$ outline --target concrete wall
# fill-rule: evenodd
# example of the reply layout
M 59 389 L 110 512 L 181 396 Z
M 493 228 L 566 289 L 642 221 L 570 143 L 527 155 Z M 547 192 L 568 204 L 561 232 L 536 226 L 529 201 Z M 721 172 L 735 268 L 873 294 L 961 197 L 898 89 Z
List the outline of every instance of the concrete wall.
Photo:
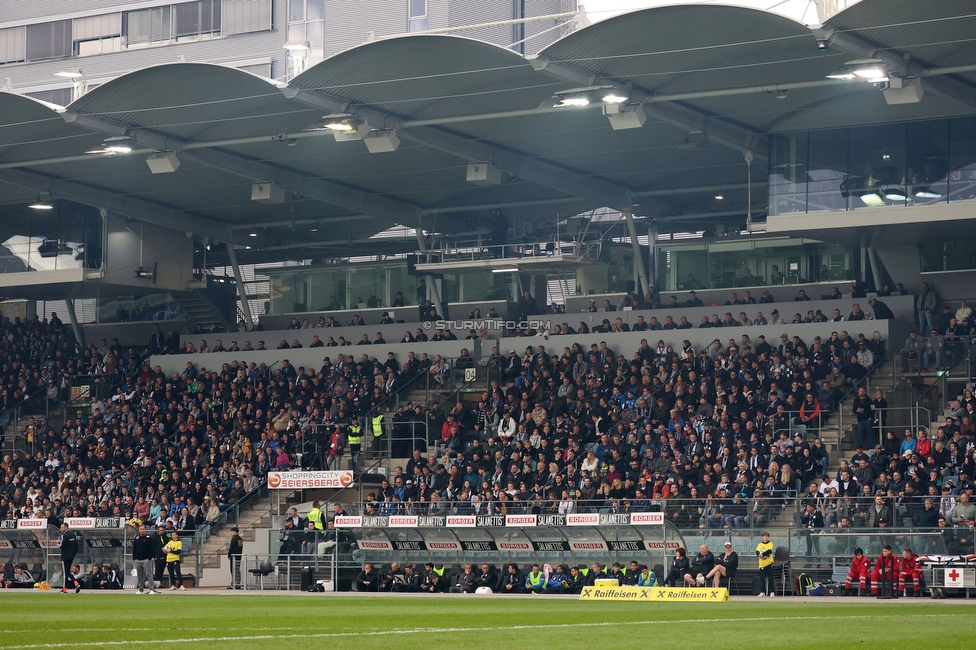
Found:
M 846 296 L 851 283 L 846 281 L 835 282 L 814 283 L 801 285 L 779 285 L 767 287 L 728 288 L 722 289 L 704 289 L 696 291 L 697 297 L 701 299 L 706 306 L 714 302 L 725 303 L 732 292 L 736 292 L 740 299 L 745 291 L 750 291 L 752 297 L 758 300 L 764 290 L 768 289 L 775 302 L 791 302 L 802 288 L 812 301 L 830 293 L 831 288 L 836 287 Z M 567 313 L 584 311 L 590 299 L 594 300 L 597 306 L 602 306 L 604 299 L 608 299 L 615 306 L 623 299 L 624 293 L 607 293 L 568 297 L 566 309 Z M 661 305 L 666 305 L 672 295 L 676 296 L 678 303 L 684 303 L 688 298 L 688 290 L 661 291 Z M 904 284 L 911 290 L 909 283 Z M 917 267 L 917 250 L 915 255 Z M 897 266 L 897 261 L 891 262 Z M 904 282 L 899 277 L 898 282 Z
M 629 360 L 639 348 L 641 339 L 646 338 L 651 346 L 655 346 L 658 340 L 664 340 L 666 345 L 671 345 L 679 351 L 683 340 L 689 340 L 696 351 L 708 346 L 717 338 L 727 347 L 730 339 L 739 344 L 743 335 L 748 335 L 755 345 L 759 335 L 764 335 L 768 343 L 778 345 L 781 334 L 786 333 L 789 337 L 798 336 L 809 346 L 818 335 L 826 340 L 833 331 L 846 331 L 853 339 L 862 333 L 869 339 L 876 329 L 884 339 L 889 339 L 889 321 L 858 321 L 848 323 L 805 324 L 782 326 L 724 328 L 719 330 L 707 329 L 677 330 L 666 332 L 641 332 L 573 335 L 525 338 L 503 338 L 500 343 L 504 353 L 513 348 L 520 354 L 529 346 L 544 345 L 548 354 L 562 354 L 563 348 L 578 343 L 588 350 L 591 344 L 604 341 L 618 354 L 624 354 Z
M 370 359 L 375 358 L 385 361 L 388 352 L 393 352 L 396 358 L 401 364 L 406 361 L 408 353 L 412 351 L 419 357 L 422 352 L 427 352 L 432 360 L 436 353 L 450 358 L 458 357 L 462 348 L 467 348 L 472 356 L 480 356 L 480 341 L 449 341 L 445 342 L 413 344 L 396 344 L 377 346 L 354 346 L 327 348 L 308 348 L 284 350 L 273 350 L 230 353 L 215 353 L 184 355 L 159 355 L 152 357 L 151 362 L 153 366 L 159 365 L 162 371 L 168 375 L 174 372 L 181 372 L 189 361 L 199 370 L 203 368 L 210 370 L 222 368 L 223 364 L 238 361 L 249 363 L 253 361 L 259 366 L 263 363 L 280 369 L 282 359 L 287 359 L 295 368 L 304 367 L 316 372 L 322 366 L 324 356 L 334 361 L 338 354 L 352 355 L 357 361 L 365 354 Z
M 183 291 L 192 279 L 193 261 L 193 240 L 186 237 L 184 233 L 142 222 L 128 222 L 124 217 L 110 215 L 108 221 L 108 244 L 105 254 L 106 273 L 103 282 L 159 291 Z M 140 266 L 145 270 L 151 270 L 155 263 L 157 267 L 156 283 L 135 277 L 135 272 Z

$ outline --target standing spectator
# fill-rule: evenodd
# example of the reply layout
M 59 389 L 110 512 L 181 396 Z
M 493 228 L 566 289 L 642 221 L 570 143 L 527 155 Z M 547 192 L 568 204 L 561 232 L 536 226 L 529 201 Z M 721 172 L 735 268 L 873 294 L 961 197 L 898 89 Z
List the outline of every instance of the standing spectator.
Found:
M 857 441 L 858 445 L 868 449 L 873 446 L 872 436 L 873 416 L 873 403 L 867 396 L 866 388 L 862 386 L 858 390 L 857 396 L 853 401 L 852 412 L 856 419 L 857 425 Z
M 73 575 L 71 569 L 73 562 L 78 550 L 78 535 L 74 531 L 70 530 L 68 524 L 62 523 L 60 527 L 61 535 L 58 544 L 61 556 L 61 565 L 63 576 L 63 586 L 61 590 L 62 593 L 67 593 L 69 580 L 73 585 L 77 594 L 80 590 L 80 583 L 73 579 Z
M 241 589 L 241 563 L 244 541 L 240 535 L 237 526 L 231 529 L 232 534 L 227 554 L 230 564 L 230 569 L 232 580 L 231 584 L 227 590 Z
M 918 312 L 919 332 L 928 332 L 932 330 L 934 325 L 932 316 L 938 301 L 936 292 L 930 288 L 928 282 L 923 282 L 921 286 L 921 291 L 916 302 L 916 307 Z
M 775 597 L 775 588 L 773 576 L 774 552 L 774 546 L 770 539 L 770 533 L 767 531 L 763 531 L 761 536 L 762 540 L 757 546 L 755 551 L 758 558 L 760 572 L 761 588 L 758 597 L 762 598 L 767 596 L 771 597 Z

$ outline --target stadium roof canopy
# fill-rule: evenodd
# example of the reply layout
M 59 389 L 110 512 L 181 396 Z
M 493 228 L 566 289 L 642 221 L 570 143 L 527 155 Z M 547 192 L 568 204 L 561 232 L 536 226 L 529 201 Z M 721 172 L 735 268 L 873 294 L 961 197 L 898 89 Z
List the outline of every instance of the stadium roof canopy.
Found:
M 134 71 L 94 89 L 63 109 L 10 93 L 0 93 L 0 228 L 10 235 L 30 217 L 25 204 L 40 192 L 208 237 L 250 245 L 249 260 L 313 257 L 379 249 L 368 238 L 396 224 L 448 233 L 471 233 L 481 229 L 493 209 L 543 228 L 561 217 L 598 207 L 622 208 L 688 229 L 725 220 L 738 224 L 746 210 L 747 157 L 765 170 L 768 133 L 975 114 L 976 102 L 976 13 L 971 2 L 920 3 L 914 0 L 864 0 L 815 29 L 768 12 L 721 5 L 666 6 L 621 15 L 575 31 L 531 58 L 479 41 L 452 36 L 413 34 L 366 43 L 316 64 L 286 85 L 212 64 L 175 63 Z M 890 75 L 918 79 L 925 92 L 920 102 L 889 106 L 876 84 L 826 77 L 857 59 L 879 59 Z M 613 130 L 601 97 L 615 93 L 642 107 L 646 120 L 641 128 Z M 363 140 L 337 142 L 331 132 L 308 127 L 344 114 L 378 146 L 400 142 L 393 152 L 370 153 Z M 489 163 L 500 171 L 499 183 L 477 184 L 465 180 L 469 162 Z M 152 173 L 145 159 L 154 152 L 174 152 L 181 164 L 174 173 Z M 267 182 L 286 190 L 283 202 L 252 201 L 252 184 Z M 753 212 L 763 214 L 766 198 L 764 180 L 752 185 Z M 111 145 L 128 147 L 129 153 L 88 153 Z M 554 107 L 585 95 L 589 105 Z

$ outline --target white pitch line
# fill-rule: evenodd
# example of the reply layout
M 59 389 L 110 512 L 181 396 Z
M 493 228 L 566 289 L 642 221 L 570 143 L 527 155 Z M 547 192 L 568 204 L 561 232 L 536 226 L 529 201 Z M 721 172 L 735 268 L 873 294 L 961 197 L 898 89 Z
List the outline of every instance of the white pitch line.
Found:
M 204 643 L 267 640 L 367 637 L 413 634 L 488 632 L 511 630 L 533 630 L 599 627 L 618 627 L 624 625 L 641 625 L 709 623 L 759 622 L 813 620 L 823 621 L 823 616 L 781 617 L 760 617 L 637 621 L 631 621 L 510 626 L 500 627 L 464 627 L 393 629 L 380 631 L 274 635 L 260 635 L 159 639 L 131 639 L 119 641 L 83 641 L 5 646 L 5 650 L 25 650 L 84 646 L 103 647 L 126 645 Z M 889 615 L 879 615 L 828 617 L 832 620 L 876 618 L 896 618 L 900 620 L 907 618 L 958 618 L 953 614 L 907 614 L 900 612 Z

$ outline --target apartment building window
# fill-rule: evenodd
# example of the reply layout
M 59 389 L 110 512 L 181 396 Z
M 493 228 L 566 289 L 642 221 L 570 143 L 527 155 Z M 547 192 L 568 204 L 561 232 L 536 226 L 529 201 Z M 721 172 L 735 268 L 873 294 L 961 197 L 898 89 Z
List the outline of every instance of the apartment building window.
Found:
M 72 53 L 71 19 L 26 26 L 26 60 L 35 61 L 55 59 L 70 57 Z
M 427 4 L 427 0 L 408 0 L 408 32 L 421 32 L 428 30 Z
M 289 23 L 287 29 L 287 42 L 292 43 L 299 43 L 307 40 L 313 49 L 323 48 L 324 39 L 324 0 L 288 0 L 288 15 Z

